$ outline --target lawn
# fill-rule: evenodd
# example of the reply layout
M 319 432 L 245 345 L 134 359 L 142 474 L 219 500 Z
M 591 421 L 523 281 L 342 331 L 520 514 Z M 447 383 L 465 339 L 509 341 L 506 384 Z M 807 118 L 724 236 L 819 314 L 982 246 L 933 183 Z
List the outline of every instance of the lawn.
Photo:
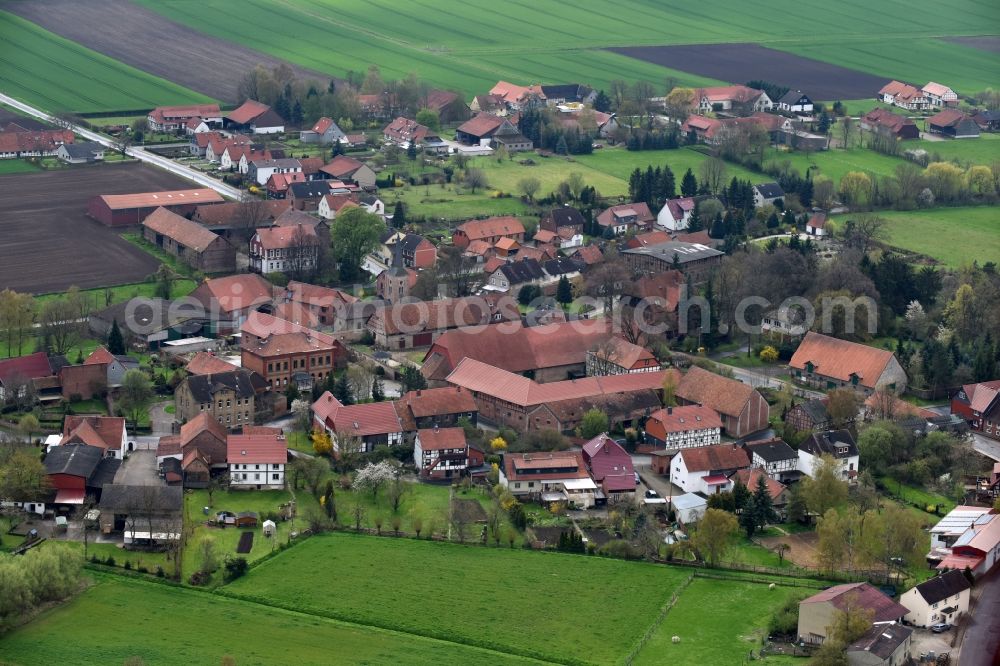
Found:
M 1000 235 L 998 231 L 996 207 L 958 207 L 906 212 L 885 212 L 879 213 L 888 223 L 891 244 L 901 248 L 925 254 L 952 268 L 956 268 L 976 260 L 981 264 L 988 261 L 997 261 L 1000 256 Z
M 39 170 L 38 166 L 24 159 L 5 159 L 0 161 L 0 175 L 34 172 Z
M 698 150 L 687 148 L 671 150 L 629 151 L 622 147 L 598 149 L 590 155 L 582 155 L 573 157 L 577 162 L 599 172 L 610 175 L 622 180 L 625 189 L 621 191 L 627 194 L 627 184 L 629 176 L 636 167 L 645 170 L 647 166 L 669 166 L 675 175 L 678 188 L 684 173 L 689 167 L 695 175 L 699 176 L 699 167 L 708 157 Z M 763 182 L 767 177 L 733 164 L 727 164 L 726 181 L 734 177 L 748 179 L 755 183 Z M 598 187 L 599 192 L 606 196 L 616 192 L 605 192 Z
M 937 507 L 937 515 L 943 516 L 955 508 L 956 502 L 940 494 L 921 488 L 901 483 L 894 479 L 882 476 L 876 479 L 884 486 L 885 491 L 895 497 L 906 502 L 919 504 L 926 508 Z
M 99 310 L 111 305 L 135 298 L 142 297 L 150 298 L 155 296 L 157 285 L 153 282 L 140 282 L 131 284 L 85 290 L 81 292 L 90 299 L 92 308 Z M 172 288 L 172 296 L 176 298 L 187 295 L 197 286 L 197 282 L 191 279 L 183 278 L 174 281 Z M 36 296 L 36 301 L 40 303 L 53 298 L 64 296 L 65 292 L 54 294 L 48 294 Z
M 908 141 L 903 144 L 903 149 L 925 149 L 932 158 L 936 155 L 945 160 L 955 161 L 964 165 L 975 164 L 989 165 L 1000 160 L 1000 134 L 982 133 L 978 139 L 970 139 L 935 141 L 924 140 Z
M 607 664 L 622 659 L 689 572 L 679 569 L 593 557 L 533 552 L 520 549 L 471 547 L 427 541 L 393 539 L 340 534 L 314 537 L 253 569 L 249 575 L 223 588 L 228 594 L 268 602 L 305 612 L 494 648 L 503 651 L 564 661 L 575 660 Z
M 503 161 L 490 157 L 482 157 L 471 159 L 469 166 L 481 169 L 485 173 L 490 189 L 514 194 L 518 194 L 518 182 L 527 177 L 537 178 L 542 186 L 536 196 L 541 197 L 555 191 L 559 184 L 567 179 L 572 172 L 581 173 L 586 184 L 595 187 L 598 192 L 604 196 L 627 195 L 627 174 L 623 177 L 616 174 L 609 174 L 607 170 L 596 168 L 578 158 L 587 156 L 553 156 L 545 158 L 532 154 L 527 155 L 536 163 L 532 165 L 522 165 L 517 162 L 521 157 L 515 154 L 512 159 Z
M 4 34 L 4 47 L 0 56 L 0 88 L 5 93 L 55 113 L 66 111 L 87 112 L 148 109 L 158 105 L 209 102 L 209 98 L 163 79 L 151 75 L 76 44 L 9 13 L 0 11 L 0 34 Z
M 289 663 L 314 664 L 404 663 L 413 664 L 523 663 L 527 660 L 462 645 L 339 622 L 151 582 L 98 574 L 92 587 L 69 602 L 48 611 L 24 627 L 0 639 L 0 653 L 5 664 L 120 664 L 137 655 L 146 664 L 178 663 L 216 665 L 227 655 L 240 665 Z M 127 618 L 128 638 L 124 641 L 120 621 L 94 621 L 98 618 Z
M 679 600 L 668 612 L 663 622 L 636 656 L 635 664 L 670 664 L 676 666 L 711 664 L 743 664 L 749 651 L 758 652 L 772 612 L 793 595 L 808 596 L 809 591 L 798 588 L 779 586 L 772 590 L 765 583 L 757 583 L 695 578 L 681 594 Z M 679 643 L 672 643 L 673 635 L 681 638 Z
M 488 215 L 522 215 L 528 211 L 528 207 L 516 196 L 508 198 L 495 198 L 489 190 L 479 190 L 475 194 L 454 185 L 432 185 L 428 186 L 410 186 L 382 190 L 387 210 L 392 210 L 396 201 L 403 201 L 410 216 L 424 216 L 430 221 L 445 220 L 440 230 L 446 231 L 451 226 L 446 222 L 463 221 L 477 216 Z
M 848 150 L 834 149 L 806 154 L 800 151 L 789 152 L 770 149 L 766 155 L 764 164 L 780 165 L 786 161 L 804 177 L 808 169 L 812 169 L 813 178 L 821 174 L 830 177 L 836 186 L 844 174 L 853 171 L 876 174 L 880 176 L 892 175 L 898 165 L 903 163 L 901 158 L 884 155 L 864 148 L 853 148 Z M 835 126 L 832 136 L 837 138 L 839 130 Z

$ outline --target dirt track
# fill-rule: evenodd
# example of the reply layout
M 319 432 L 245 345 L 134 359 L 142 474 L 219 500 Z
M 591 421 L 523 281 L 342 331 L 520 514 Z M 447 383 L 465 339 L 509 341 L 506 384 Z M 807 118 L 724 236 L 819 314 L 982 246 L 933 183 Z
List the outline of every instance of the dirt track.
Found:
M 110 57 L 224 102 L 235 103 L 238 79 L 258 63 L 270 68 L 282 62 L 272 56 L 198 32 L 132 3 L 118 0 L 90 0 L 84 4 L 77 0 L 33 0 L 29 2 L 3 3 L 3 9 L 33 22 L 50 31 Z M 328 82 L 330 76 L 293 66 L 298 77 Z M 239 3 L 233 3 L 233 11 L 238 11 Z M 198 11 L 196 2 L 191 11 Z
M 815 101 L 848 100 L 870 98 L 887 82 L 885 78 L 754 44 L 732 43 L 726 44 L 635 47 L 609 49 L 624 55 L 663 66 L 740 85 L 752 80 L 763 80 L 782 86 L 802 90 Z
M 818 565 L 816 545 L 818 541 L 818 535 L 814 532 L 809 533 L 793 534 L 777 537 L 766 537 L 760 539 L 762 545 L 770 549 L 774 548 L 780 543 L 788 544 L 789 548 L 784 557 L 791 562 L 801 567 L 815 569 Z
M 85 213 L 87 203 L 94 195 L 134 193 L 191 187 L 188 182 L 160 170 L 135 164 L 78 166 L 60 170 L 0 176 L 0 247 L 0 287 L 33 293 L 59 292 L 75 285 L 81 288 L 93 288 L 141 281 L 159 266 L 158 260 L 120 237 L 110 229 L 87 217 Z

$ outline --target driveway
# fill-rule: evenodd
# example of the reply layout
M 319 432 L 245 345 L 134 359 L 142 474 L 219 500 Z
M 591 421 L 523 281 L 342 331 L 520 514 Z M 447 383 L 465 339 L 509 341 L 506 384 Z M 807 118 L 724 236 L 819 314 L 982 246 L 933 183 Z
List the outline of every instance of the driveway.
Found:
M 973 432 L 971 435 L 974 449 L 978 452 L 996 461 L 1000 461 L 1000 442 L 996 441 L 978 433 Z
M 175 421 L 175 415 L 166 412 L 165 408 L 169 405 L 173 404 L 173 401 L 165 401 L 155 403 L 150 407 L 149 412 L 152 435 L 158 436 L 173 435 L 173 425 Z
M 928 629 L 914 628 L 911 641 L 912 641 L 911 653 L 914 658 L 918 658 L 920 654 L 926 654 L 932 652 L 936 655 L 947 653 L 951 656 L 951 663 L 957 664 L 960 658 L 959 649 L 951 647 L 952 633 L 954 629 L 949 632 L 941 634 L 935 634 Z
M 156 464 L 156 450 L 151 450 L 133 451 L 122 464 L 115 476 L 114 483 L 124 485 L 163 485 L 163 481 L 159 477 Z
M 973 592 L 974 597 L 978 591 L 978 598 L 972 612 L 971 620 L 966 629 L 961 645 L 960 666 L 991 666 L 1000 663 L 1000 567 L 995 567 L 991 573 L 977 582 Z

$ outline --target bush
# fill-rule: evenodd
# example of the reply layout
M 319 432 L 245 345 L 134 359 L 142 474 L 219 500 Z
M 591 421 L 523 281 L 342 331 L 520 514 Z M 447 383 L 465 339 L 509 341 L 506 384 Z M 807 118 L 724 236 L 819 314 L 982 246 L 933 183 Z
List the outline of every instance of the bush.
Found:
M 114 557 L 112 556 L 108 556 L 105 561 L 105 564 L 112 567 L 116 566 L 116 562 Z
M 144 574 L 148 574 L 149 572 L 147 568 L 148 567 L 142 566 L 141 565 L 137 567 L 137 571 L 140 573 Z
M 228 583 L 245 575 L 248 569 L 248 563 L 246 559 L 242 557 L 238 557 L 236 558 L 228 559 L 225 564 L 225 579 Z
M 782 606 L 776 610 L 769 621 L 768 630 L 770 634 L 785 635 L 792 635 L 796 633 L 798 625 L 799 607 L 799 603 L 803 597 L 802 595 L 794 595 L 788 598 Z
M 131 570 L 132 566 L 130 561 L 126 560 L 123 566 L 124 570 Z
M 156 577 L 163 578 L 165 575 L 165 573 L 162 567 L 163 566 L 157 566 L 155 573 Z

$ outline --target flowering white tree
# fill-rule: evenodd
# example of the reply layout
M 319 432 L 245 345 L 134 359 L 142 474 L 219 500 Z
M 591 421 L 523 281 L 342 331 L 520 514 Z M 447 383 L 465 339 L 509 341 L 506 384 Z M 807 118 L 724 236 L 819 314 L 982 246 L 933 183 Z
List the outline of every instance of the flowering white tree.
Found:
M 291 410 L 294 416 L 294 421 L 298 429 L 304 431 L 309 432 L 312 420 L 311 403 L 307 400 L 297 399 L 292 401 Z
M 369 463 L 358 471 L 354 481 L 354 487 L 363 490 L 371 490 L 373 496 L 373 500 L 376 499 L 379 489 L 396 478 L 399 472 L 397 465 L 387 460 L 384 460 L 377 463 Z
M 922 339 L 926 333 L 927 327 L 927 315 L 921 303 L 917 300 L 913 300 L 908 305 L 905 314 L 905 318 L 909 329 L 916 339 Z

